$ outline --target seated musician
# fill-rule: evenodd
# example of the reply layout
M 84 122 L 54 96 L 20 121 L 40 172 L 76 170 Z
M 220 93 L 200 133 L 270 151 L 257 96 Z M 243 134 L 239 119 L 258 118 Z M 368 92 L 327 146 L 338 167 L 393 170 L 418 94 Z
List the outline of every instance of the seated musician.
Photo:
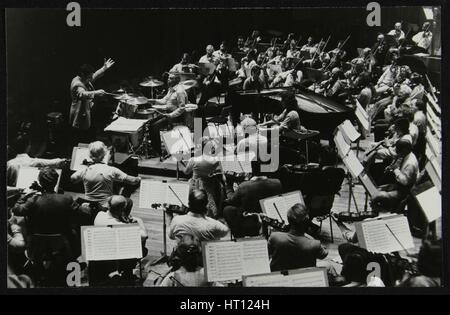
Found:
M 109 197 L 115 194 L 113 184 L 116 183 L 120 183 L 131 187 L 125 187 L 123 193 L 128 198 L 131 194 L 130 188 L 135 187 L 140 184 L 140 178 L 128 175 L 117 168 L 104 163 L 104 158 L 107 152 L 107 148 L 104 143 L 100 141 L 89 143 L 89 156 L 92 161 L 87 167 L 87 168 L 76 171 L 71 177 L 71 182 L 74 183 L 82 182 L 84 186 L 85 194 L 84 198 L 87 202 L 99 204 L 107 209 Z M 131 209 L 132 204 L 130 199 L 128 199 L 128 205 Z M 96 213 L 91 213 L 94 217 Z
M 251 118 L 246 118 L 240 123 L 243 129 L 245 134 L 245 138 L 239 141 L 236 148 L 237 154 L 250 152 L 250 153 L 254 154 L 255 158 L 259 156 L 259 152 L 267 152 L 268 139 L 264 136 L 258 133 L 256 121 Z
M 258 162 L 252 164 L 252 172 L 253 176 L 249 181 L 245 181 L 240 184 L 235 192 L 233 189 L 233 179 L 227 176 L 227 191 L 228 199 L 224 201 L 225 206 L 224 211 L 224 218 L 229 226 L 234 237 L 256 236 L 261 235 L 261 224 L 258 216 L 253 214 L 260 214 L 262 212 L 259 200 L 283 193 L 281 183 L 278 179 L 272 179 L 262 175 L 260 172 L 260 166 Z
M 329 79 L 322 81 L 319 88 L 314 92 L 319 93 L 320 93 L 327 97 L 338 99 L 340 95 L 341 92 L 343 92 L 344 86 L 344 75 L 341 69 L 337 67 L 334 67 L 331 72 L 331 75 Z
M 286 54 L 286 58 L 299 58 L 300 56 L 300 52 L 297 48 L 297 41 L 293 39 L 292 38 L 289 45 L 290 45 L 289 49 L 288 49 Z
M 188 53 L 184 53 L 180 62 L 176 64 L 171 68 L 169 72 L 183 73 L 187 73 L 191 72 L 192 67 L 193 66 L 189 64 L 189 59 L 190 57 Z
M 207 287 L 212 285 L 206 281 L 204 270 L 201 263 L 202 259 L 201 249 L 199 245 L 195 244 L 188 244 L 181 243 L 177 247 L 170 258 L 169 263 L 175 269 L 165 276 L 160 285 L 162 287 Z
M 236 47 L 235 50 L 238 53 L 246 53 L 246 49 L 244 39 L 242 36 L 238 36 L 237 41 Z
M 339 41 L 336 48 L 328 52 L 329 55 L 332 61 L 331 67 L 342 66 L 342 62 L 345 58 L 347 54 L 342 48 L 344 43 L 343 41 Z
M 412 37 L 412 39 L 417 45 L 419 47 L 423 49 L 428 52 L 431 45 L 432 39 L 432 32 L 428 29 L 430 29 L 430 22 L 424 22 L 423 27 L 422 25 L 422 30 Z
M 389 162 L 393 159 L 397 157 L 396 146 L 396 142 L 402 139 L 408 141 L 412 144 L 412 138 L 409 132 L 409 128 L 410 122 L 406 119 L 397 119 L 394 124 L 392 129 L 393 133 L 390 138 L 385 138 L 382 142 L 373 145 L 373 147 L 366 156 L 363 163 L 367 165 L 371 165 L 376 159 L 380 159 L 384 161 Z M 378 149 L 374 148 L 378 147 Z
M 174 216 L 170 224 L 169 231 L 169 238 L 182 242 L 187 238 L 193 238 L 195 243 L 199 244 L 203 241 L 208 241 L 217 240 L 227 235 L 229 231 L 228 227 L 219 221 L 209 217 L 206 215 L 208 199 L 206 192 L 204 190 L 194 189 L 189 194 L 189 211 L 187 214 Z
M 266 124 L 274 124 L 282 131 L 287 131 L 285 130 L 291 131 L 295 130 L 300 131 L 305 129 L 301 125 L 298 110 L 298 105 L 296 97 L 295 99 L 295 94 L 291 91 L 283 91 L 281 94 L 281 103 L 284 109 L 280 115 L 275 115 L 272 120 Z
M 396 147 L 397 159 L 385 170 L 388 172 L 392 172 L 395 178 L 395 183 L 378 187 L 380 188 L 377 193 L 372 199 L 372 207 L 380 209 L 393 209 L 409 194 L 411 189 L 417 180 L 419 172 L 419 165 L 416 157 L 412 151 L 413 147 L 411 141 L 407 139 L 401 139 L 396 142 Z
M 259 65 L 255 65 L 251 68 L 250 73 L 251 71 L 251 76 L 246 79 L 243 84 L 243 90 L 255 90 L 259 91 L 265 88 L 266 86 L 265 81 L 261 79 L 262 71 L 261 67 Z
M 218 59 L 229 58 L 231 58 L 231 54 L 228 53 L 227 45 L 225 41 L 222 41 L 220 45 L 220 46 L 219 50 L 214 51 L 213 56 Z
M 423 80 L 421 75 L 416 72 L 415 72 L 411 74 L 410 79 L 410 83 L 409 85 L 412 90 L 408 100 L 410 103 L 413 99 L 414 100 L 422 101 L 425 94 L 425 88 L 422 82 Z
M 309 54 L 311 50 L 314 46 L 313 41 L 313 39 L 310 35 L 307 40 L 307 43 L 302 46 L 300 50 L 300 54 L 306 56 L 307 59 L 311 58 L 313 56 Z
M 302 268 L 312 267 L 316 267 L 316 260 L 326 258 L 328 254 L 326 248 L 321 245 L 321 242 L 305 235 L 309 225 L 309 215 L 305 205 L 301 204 L 297 204 L 288 209 L 287 216 L 290 228 L 289 232 L 272 232 L 268 241 L 268 248 L 271 259 L 270 267 L 272 272 Z
M 208 199 L 207 208 L 207 216 L 215 218 L 222 216 L 222 203 L 223 199 L 222 188 L 222 183 L 221 179 L 213 175 L 220 167 L 219 158 L 215 156 L 216 152 L 216 143 L 212 140 L 204 138 L 201 144 L 197 149 L 195 156 L 190 158 L 186 166 L 184 173 L 188 175 L 193 174 L 189 181 L 190 191 L 197 189 L 201 189 L 205 191 Z
M 292 87 L 300 84 L 303 78 L 303 72 L 297 68 L 297 65 L 290 63 L 285 57 L 281 63 L 282 72 L 276 74 L 269 86 L 270 88 L 279 87 Z
M 375 66 L 380 67 L 384 65 L 385 64 L 386 56 L 388 50 L 388 46 L 385 41 L 385 37 L 384 34 L 378 34 L 377 39 L 371 50 L 373 52 L 373 56 L 375 59 Z
M 94 225 L 97 226 L 120 225 L 125 224 L 138 224 L 142 243 L 142 245 L 145 249 L 145 244 L 148 237 L 147 230 L 142 219 L 130 215 L 132 209 L 133 203 L 130 199 L 125 198 L 124 196 L 118 195 L 112 195 L 108 200 L 108 210 L 99 212 L 96 216 L 94 221 Z
M 208 45 L 206 48 L 206 54 L 202 56 L 199 60 L 199 63 L 216 63 L 217 59 L 213 54 L 215 50 L 213 45 Z
M 397 74 L 398 68 L 396 59 L 393 59 L 391 64 L 385 67 L 385 69 L 383 73 L 379 78 L 375 87 L 376 89 L 377 95 L 381 95 L 386 92 L 394 85 Z
M 7 175 L 6 173 L 8 187 L 15 187 L 17 182 L 17 178 L 20 167 L 45 167 L 45 166 L 58 168 L 62 167 L 66 164 L 67 160 L 59 158 L 51 159 L 32 158 L 26 153 L 29 142 L 26 136 L 18 136 L 15 140 L 11 145 L 12 150 L 8 151 L 11 153 L 11 159 L 7 161 Z
M 402 29 L 402 24 L 401 22 L 397 22 L 394 26 L 394 29 L 388 32 L 387 35 L 393 36 L 394 38 L 397 42 L 398 44 L 401 40 L 405 39 L 405 34 Z
M 162 116 L 151 123 L 150 133 L 150 137 L 153 149 L 156 154 L 161 157 L 162 153 L 160 131 L 167 127 L 170 122 L 184 121 L 185 117 L 185 109 L 184 107 L 187 102 L 187 94 L 183 86 L 179 84 L 180 80 L 180 76 L 175 73 L 169 73 L 168 82 L 168 91 L 164 98 L 152 100 L 158 105 L 165 105 L 161 108 L 164 112 Z
M 13 214 L 18 217 L 26 217 L 26 233 L 30 236 L 34 234 L 60 234 L 66 237 L 71 246 L 72 250 L 73 258 L 77 257 L 81 252 L 81 248 L 79 242 L 79 237 L 73 227 L 80 226 L 85 220 L 87 215 L 82 212 L 79 206 L 75 203 L 70 195 L 62 194 L 58 194 L 54 192 L 55 187 L 58 181 L 59 175 L 53 168 L 45 167 L 39 173 L 38 182 L 33 185 L 33 190 L 19 199 L 12 209 Z

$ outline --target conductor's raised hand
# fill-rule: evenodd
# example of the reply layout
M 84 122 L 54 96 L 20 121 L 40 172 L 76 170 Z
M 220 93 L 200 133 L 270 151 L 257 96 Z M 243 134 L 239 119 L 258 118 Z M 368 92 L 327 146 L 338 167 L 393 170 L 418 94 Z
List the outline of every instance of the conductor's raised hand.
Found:
M 115 61 L 110 58 L 106 59 L 105 57 L 104 62 L 104 67 L 106 70 L 113 66 L 115 63 Z

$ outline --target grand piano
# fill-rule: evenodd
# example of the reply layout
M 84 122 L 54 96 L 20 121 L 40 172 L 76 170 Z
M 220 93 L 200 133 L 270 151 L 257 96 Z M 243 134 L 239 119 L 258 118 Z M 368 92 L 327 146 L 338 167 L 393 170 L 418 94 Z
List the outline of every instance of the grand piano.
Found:
M 352 119 L 354 111 L 350 108 L 335 101 L 306 89 L 297 89 L 296 97 L 298 104 L 301 123 L 305 128 L 320 131 L 320 137 L 324 139 L 330 139 L 337 126 L 347 119 Z M 257 112 L 279 114 L 282 110 L 280 93 L 289 88 L 274 88 L 258 91 L 238 91 L 229 93 L 227 103 L 232 106 L 234 114 Z

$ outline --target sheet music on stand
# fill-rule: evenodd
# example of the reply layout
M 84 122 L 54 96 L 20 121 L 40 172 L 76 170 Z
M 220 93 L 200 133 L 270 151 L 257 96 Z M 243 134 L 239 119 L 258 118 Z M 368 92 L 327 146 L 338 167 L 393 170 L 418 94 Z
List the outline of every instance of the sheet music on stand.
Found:
M 430 223 L 436 220 L 442 216 L 442 205 L 441 194 L 435 186 L 433 186 L 414 196 L 422 209 L 424 213 L 428 223 Z
M 104 226 L 81 226 L 82 257 L 87 261 L 105 261 L 114 260 L 133 259 L 133 258 L 140 259 L 143 255 L 139 224 L 121 224 L 120 225 Z
M 409 249 L 414 247 L 414 244 L 407 217 L 400 215 L 394 215 L 390 216 L 365 220 L 355 224 L 359 245 L 367 250 L 371 252 L 385 254 Z
M 208 134 L 210 138 L 221 138 L 223 137 L 228 138 L 233 136 L 233 126 L 231 126 L 227 124 L 221 124 L 219 125 L 210 123 L 207 127 L 208 129 Z
M 88 161 L 92 161 L 89 155 L 89 151 L 88 147 L 74 147 L 72 151 L 72 156 L 71 160 L 70 169 L 76 171 L 87 168 L 87 167 L 88 166 L 83 164 L 84 160 Z M 103 163 L 108 164 L 109 160 L 110 160 L 111 154 L 110 150 L 108 150 L 107 153 L 104 158 Z
M 351 147 L 350 143 L 347 143 L 347 141 L 345 137 L 343 135 L 342 131 L 338 129 L 335 134 L 334 139 L 335 144 L 338 151 L 339 156 L 342 158 L 343 158 L 348 154 L 351 149 Z
M 349 151 L 347 155 L 342 159 L 346 167 L 351 174 L 353 178 L 357 178 L 364 170 L 363 166 L 356 155 L 353 151 Z
M 426 163 L 425 168 L 431 179 L 434 185 L 438 190 L 440 193 L 441 191 L 442 184 L 441 169 L 437 163 L 432 161 L 436 161 L 436 158 L 433 159 L 435 160 L 431 160 Z
M 145 209 L 150 209 L 153 204 L 164 204 L 183 206 L 188 206 L 189 188 L 189 184 L 185 182 L 178 181 L 170 182 L 158 180 L 147 179 L 143 179 L 140 184 L 139 201 L 139 207 Z
M 367 112 L 361 105 L 357 99 L 356 101 L 356 105 L 355 114 L 362 127 L 365 134 L 369 134 L 370 132 L 370 120 L 369 116 Z
M 258 274 L 269 273 L 270 269 L 267 242 L 264 238 L 254 237 L 248 238 L 237 239 L 233 241 L 214 241 L 202 242 L 202 247 L 203 263 L 205 272 L 205 276 L 208 282 L 230 281 L 241 280 L 243 276 Z
M 275 272 L 264 274 L 248 276 L 243 276 L 243 286 L 246 287 L 329 287 L 327 272 L 326 268 L 319 268 L 313 267 L 311 268 L 305 268 L 283 271 L 285 272 Z
M 369 176 L 368 174 L 364 173 L 365 174 L 360 174 L 359 177 L 361 183 L 371 198 L 373 198 L 378 191 L 378 189 L 374 182 L 373 181 Z
M 32 184 L 35 181 L 39 183 L 38 178 L 40 170 L 40 168 L 35 167 L 21 166 L 18 172 L 16 184 L 15 188 L 29 189 Z M 58 178 L 57 183 L 55 187 L 55 192 L 58 192 L 60 181 L 62 170 L 60 169 L 55 169 L 58 174 Z
M 162 134 L 163 141 L 166 148 L 167 152 L 175 157 L 185 154 L 190 154 L 191 150 L 194 146 L 192 135 L 188 127 L 179 127 L 166 132 Z
M 103 130 L 106 131 L 121 133 L 137 133 L 147 121 L 148 120 L 142 119 L 130 119 L 122 117 L 120 117 L 114 121 Z
M 299 203 L 304 205 L 305 203 L 301 191 L 297 190 L 292 192 L 286 193 L 280 195 L 274 196 L 260 200 L 261 210 L 270 218 L 275 219 L 283 221 L 287 224 L 288 222 L 287 217 L 287 213 L 290 208 L 296 204 Z
M 427 143 L 430 147 L 434 153 L 434 155 L 438 156 L 442 154 L 441 147 L 441 145 L 438 139 L 434 136 L 429 127 L 427 127 L 426 137 Z
M 354 142 L 360 138 L 361 134 L 360 134 L 349 120 L 345 120 L 343 123 L 338 126 L 339 130 L 341 130 L 342 133 L 345 138 L 346 138 L 347 142 Z

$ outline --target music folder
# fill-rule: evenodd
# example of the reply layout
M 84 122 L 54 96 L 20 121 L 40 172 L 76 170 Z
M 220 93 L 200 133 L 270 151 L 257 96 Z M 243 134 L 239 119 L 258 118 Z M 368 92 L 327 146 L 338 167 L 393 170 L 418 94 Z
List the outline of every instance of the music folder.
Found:
M 28 189 L 33 183 L 34 182 L 38 182 L 39 184 L 38 178 L 40 170 L 40 168 L 34 167 L 21 166 L 19 169 L 17 177 L 16 188 Z M 62 170 L 60 169 L 55 169 L 58 174 L 58 179 L 55 188 L 55 192 L 58 192 L 60 181 Z
M 407 217 L 400 215 L 393 215 L 389 216 L 370 219 L 355 223 L 356 230 L 359 246 L 371 252 L 385 254 L 400 251 L 406 251 L 409 249 L 414 247 L 414 244 Z
M 179 127 L 169 131 L 162 133 L 162 138 L 167 151 L 171 156 L 177 157 L 181 154 L 182 155 L 190 154 L 192 149 L 194 148 L 194 144 L 193 140 L 192 135 L 188 127 Z
M 246 287 L 329 287 L 327 272 L 326 268 L 310 267 L 312 268 L 305 268 L 283 271 L 269 273 L 265 274 L 246 276 L 243 277 L 243 286 Z
M 378 188 L 368 174 L 364 172 L 365 173 L 360 174 L 358 178 L 359 178 L 361 183 L 371 198 L 373 198 L 378 191 Z
M 366 111 L 359 102 L 360 101 L 356 100 L 356 104 L 355 113 L 357 119 L 362 127 L 364 135 L 365 134 L 369 134 L 370 132 L 370 121 L 368 113 Z
M 420 192 L 414 195 L 421 208 L 428 222 L 430 223 L 436 220 L 442 216 L 442 205 L 441 194 L 435 186 L 431 186 Z
M 241 280 L 243 276 L 269 273 L 270 271 L 268 248 L 266 239 L 258 237 L 251 237 L 247 238 L 242 238 L 230 241 L 222 241 L 224 240 L 202 242 L 203 267 L 204 266 L 206 280 L 209 282 L 232 281 Z
M 354 142 L 360 138 L 361 134 L 357 132 L 357 131 L 353 125 L 349 120 L 345 120 L 345 121 L 337 127 L 340 129 L 343 135 L 347 140 L 347 142 Z
M 288 224 L 287 215 L 288 210 L 297 203 L 301 204 L 305 204 L 301 191 L 295 191 L 278 195 L 263 199 L 260 200 L 260 205 L 263 212 L 265 214 L 270 218 L 278 220 Z
M 115 260 L 132 259 L 134 258 L 139 259 L 143 257 L 142 249 L 142 245 L 140 233 L 140 229 L 138 224 L 117 224 L 119 225 L 103 226 L 82 226 L 81 229 L 82 256 L 85 261 L 104 261 Z
M 151 209 L 153 204 L 165 204 L 183 206 L 188 206 L 189 188 L 189 183 L 180 181 L 173 181 L 169 182 L 164 180 L 143 179 L 140 184 L 139 199 L 139 207 L 145 209 Z

